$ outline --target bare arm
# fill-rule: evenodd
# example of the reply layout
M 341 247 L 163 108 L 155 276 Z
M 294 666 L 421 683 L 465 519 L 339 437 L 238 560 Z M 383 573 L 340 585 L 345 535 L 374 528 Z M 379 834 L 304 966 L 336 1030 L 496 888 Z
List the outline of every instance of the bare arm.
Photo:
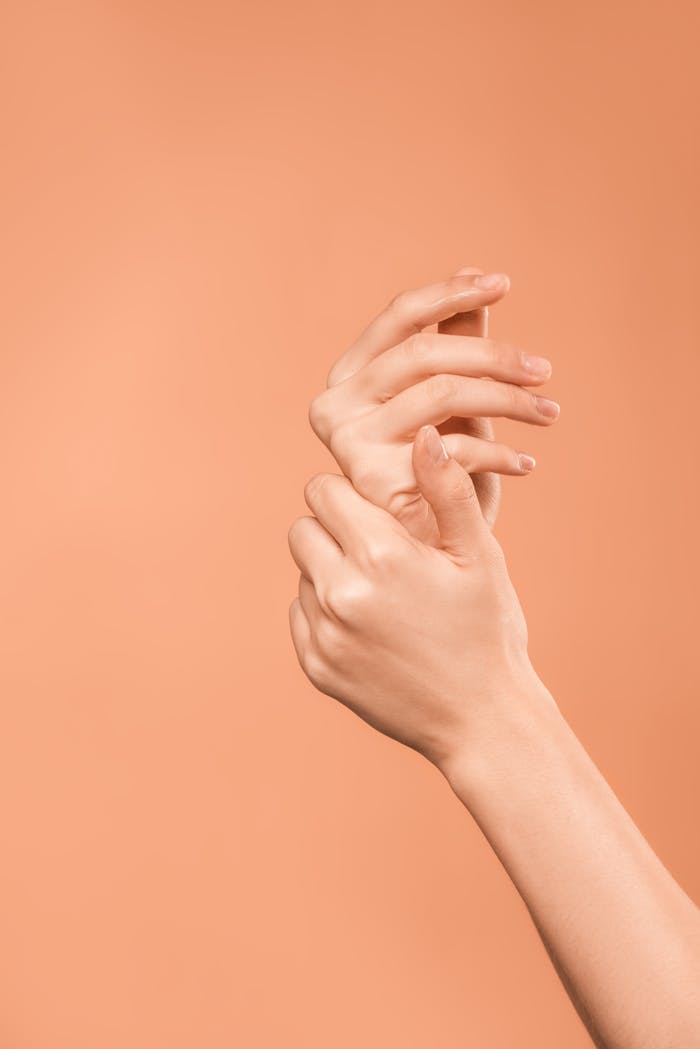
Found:
M 507 572 L 502 550 L 485 522 L 469 474 L 445 452 L 435 428 L 422 428 L 414 444 L 413 467 L 422 496 L 432 509 L 439 533 L 437 545 L 423 543 L 386 511 L 363 499 L 344 476 L 322 475 L 309 482 L 305 497 L 314 516 L 301 518 L 290 529 L 290 547 L 301 572 L 298 597 L 289 609 L 292 635 L 301 666 L 318 689 L 338 699 L 374 727 L 422 753 L 438 767 L 483 830 L 525 902 L 573 1002 L 598 1045 L 610 1049 L 696 1049 L 700 1044 L 700 913 L 660 862 L 574 735 L 528 659 L 526 622 Z
M 700 1044 L 700 913 L 656 856 L 555 706 L 537 700 L 536 695 L 515 701 L 518 717 L 453 759 L 446 771 L 451 785 L 480 826 L 524 900 L 565 987 L 597 1045 L 617 1049 L 689 1049 Z

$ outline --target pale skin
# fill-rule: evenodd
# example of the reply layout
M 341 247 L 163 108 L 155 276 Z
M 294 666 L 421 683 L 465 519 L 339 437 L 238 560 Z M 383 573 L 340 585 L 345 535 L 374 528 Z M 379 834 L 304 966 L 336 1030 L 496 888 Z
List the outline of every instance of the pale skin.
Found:
M 439 770 L 478 823 L 523 898 L 564 985 L 596 1045 L 610 1049 L 694 1049 L 700 1045 L 700 912 L 658 859 L 575 736 L 528 657 L 526 621 L 473 480 L 429 421 L 411 435 L 412 484 L 431 512 L 420 519 L 432 523 L 423 536 L 410 513 L 406 522 L 358 492 L 346 475 L 323 474 L 311 479 L 304 494 L 312 515 L 297 519 L 289 531 L 290 550 L 300 570 L 299 594 L 289 609 L 292 638 L 302 668 L 316 687 L 345 704 L 371 726 L 423 754 Z
M 433 513 L 416 486 L 411 465 L 412 440 L 422 424 L 435 424 L 444 435 L 448 451 L 472 474 L 485 518 L 493 525 L 497 512 L 499 495 L 498 474 L 526 475 L 536 464 L 530 455 L 494 441 L 490 417 L 502 416 L 539 426 L 549 426 L 558 418 L 559 404 L 531 389 L 549 379 L 552 367 L 547 360 L 524 353 L 519 347 L 486 338 L 487 308 L 506 294 L 509 284 L 506 274 L 483 275 L 468 266 L 445 281 L 401 293 L 372 321 L 335 365 L 328 376 L 328 388 L 315 398 L 309 410 L 310 423 L 359 493 L 389 511 L 415 535 L 431 543 L 438 540 Z M 425 327 L 438 322 L 438 333 L 425 332 Z M 478 287 L 485 276 L 490 286 Z

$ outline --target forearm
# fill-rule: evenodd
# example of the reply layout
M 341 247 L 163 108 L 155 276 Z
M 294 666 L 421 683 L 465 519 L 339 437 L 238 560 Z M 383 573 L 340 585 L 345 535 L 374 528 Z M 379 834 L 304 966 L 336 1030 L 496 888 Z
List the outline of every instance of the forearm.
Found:
M 594 1037 L 606 1049 L 697 1049 L 700 1045 L 700 914 L 653 853 L 567 725 L 552 698 L 536 676 L 527 657 L 527 626 L 501 549 L 485 521 L 470 475 L 448 454 L 435 426 L 424 426 L 415 437 L 411 462 L 418 490 L 434 518 L 439 545 L 420 542 L 390 514 L 357 492 L 345 476 L 319 475 L 306 487 L 305 496 L 313 517 L 298 519 L 290 532 L 290 547 L 300 569 L 299 592 L 289 611 L 292 634 L 301 665 L 318 689 L 340 700 L 372 726 L 415 749 L 439 766 L 485 833 L 527 905 L 571 997 Z
M 597 1043 L 607 1049 L 689 1049 L 700 1044 L 700 912 L 659 861 L 561 715 L 543 686 L 513 700 L 508 718 L 493 718 L 443 769 L 451 785 L 481 827 L 524 900 L 566 988 Z

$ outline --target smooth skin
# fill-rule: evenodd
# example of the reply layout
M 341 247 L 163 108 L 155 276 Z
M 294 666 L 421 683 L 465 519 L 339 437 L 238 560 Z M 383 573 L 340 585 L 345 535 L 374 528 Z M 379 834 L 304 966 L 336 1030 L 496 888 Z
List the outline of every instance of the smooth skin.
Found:
M 525 353 L 516 346 L 487 338 L 488 307 L 508 292 L 507 274 L 481 274 L 475 267 L 466 267 L 445 281 L 399 293 L 365 330 L 329 372 L 327 389 L 314 398 L 309 411 L 310 424 L 359 493 L 393 514 L 413 534 L 431 544 L 439 538 L 433 513 L 416 486 L 411 464 L 412 441 L 422 425 L 434 424 L 442 431 L 449 452 L 473 475 L 484 518 L 493 525 L 499 507 L 498 474 L 525 475 L 536 466 L 532 456 L 494 441 L 490 417 L 502 416 L 539 426 L 550 426 L 559 415 L 559 404 L 531 390 L 551 377 L 551 362 Z M 437 322 L 436 334 L 423 330 Z
M 300 517 L 290 528 L 289 545 L 300 572 L 299 593 L 289 609 L 293 644 L 303 670 L 318 689 L 342 702 L 373 727 L 423 754 L 439 770 L 478 823 L 520 893 L 566 989 L 596 1045 L 608 1049 L 696 1049 L 700 1044 L 700 912 L 660 862 L 575 736 L 528 659 L 526 622 L 508 572 L 503 552 L 489 527 L 472 477 L 446 449 L 434 425 L 420 427 L 411 448 L 414 484 L 431 512 L 438 533 L 424 542 L 394 516 L 358 493 L 347 477 L 324 473 L 310 480 L 304 495 L 313 516 Z

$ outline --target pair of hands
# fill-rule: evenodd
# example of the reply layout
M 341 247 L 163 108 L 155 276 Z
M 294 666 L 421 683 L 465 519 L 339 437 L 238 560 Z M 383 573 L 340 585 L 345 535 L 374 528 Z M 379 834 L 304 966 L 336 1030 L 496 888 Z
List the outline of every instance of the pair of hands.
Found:
M 494 440 L 489 416 L 504 416 L 537 425 L 549 425 L 558 417 L 558 405 L 530 391 L 551 376 L 550 363 L 487 338 L 487 310 L 508 291 L 508 277 L 467 269 L 440 283 L 398 294 L 331 369 L 327 388 L 312 401 L 309 415 L 313 429 L 333 454 L 344 475 L 319 474 L 306 485 L 305 498 L 313 515 L 297 519 L 289 531 L 290 550 L 300 570 L 299 593 L 289 610 L 292 639 L 302 668 L 316 687 L 344 703 L 374 727 L 424 754 L 446 773 L 480 726 L 516 694 L 531 693 L 539 684 L 527 656 L 527 627 L 499 545 L 491 531 L 499 505 L 499 473 L 522 475 L 531 471 L 535 460 Z M 423 331 L 437 322 L 437 335 Z

